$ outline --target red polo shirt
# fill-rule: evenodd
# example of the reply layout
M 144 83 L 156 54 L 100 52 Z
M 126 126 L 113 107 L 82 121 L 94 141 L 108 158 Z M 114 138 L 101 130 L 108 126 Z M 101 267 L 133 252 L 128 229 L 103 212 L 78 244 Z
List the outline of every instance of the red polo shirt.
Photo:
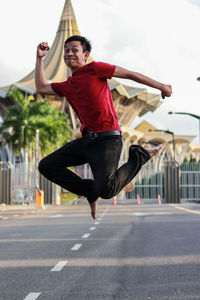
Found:
M 55 93 L 61 96 L 65 96 L 67 100 L 74 110 L 78 116 L 82 124 L 81 127 L 81 132 L 85 126 L 91 131 L 98 132 L 113 130 L 121 130 L 118 123 L 118 119 L 114 108 L 112 96 L 108 84 L 107 79 L 112 77 L 115 70 L 116 66 L 101 62 L 96 62 L 93 62 L 85 65 L 74 71 L 67 81 L 62 82 L 58 83 L 52 83 L 51 86 Z

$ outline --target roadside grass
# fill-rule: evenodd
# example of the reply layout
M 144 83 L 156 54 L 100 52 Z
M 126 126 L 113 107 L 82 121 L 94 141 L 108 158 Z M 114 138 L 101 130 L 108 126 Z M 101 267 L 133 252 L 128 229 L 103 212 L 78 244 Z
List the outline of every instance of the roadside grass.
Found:
M 72 201 L 77 199 L 78 197 L 77 195 L 70 193 L 62 193 L 60 194 L 61 204 L 66 204 L 71 202 Z

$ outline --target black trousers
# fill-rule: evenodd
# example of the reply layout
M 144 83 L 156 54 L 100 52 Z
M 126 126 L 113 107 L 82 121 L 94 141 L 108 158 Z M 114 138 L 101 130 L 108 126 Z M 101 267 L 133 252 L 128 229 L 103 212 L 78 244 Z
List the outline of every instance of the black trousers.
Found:
M 91 140 L 86 136 L 69 142 L 59 149 L 42 159 L 39 164 L 39 170 L 46 178 L 67 190 L 75 194 L 87 197 L 89 204 L 93 202 L 99 197 L 106 199 L 110 199 L 119 193 L 134 177 L 138 173 L 142 166 L 150 157 L 149 153 L 145 149 L 140 146 L 135 145 L 130 147 L 129 152 L 129 159 L 124 165 L 118 168 L 118 165 L 122 148 L 122 140 L 121 136 L 116 136 L 112 135 Z M 83 179 L 72 171 L 68 169 L 68 167 L 86 164 L 87 162 L 90 166 L 93 174 L 94 180 L 90 179 Z

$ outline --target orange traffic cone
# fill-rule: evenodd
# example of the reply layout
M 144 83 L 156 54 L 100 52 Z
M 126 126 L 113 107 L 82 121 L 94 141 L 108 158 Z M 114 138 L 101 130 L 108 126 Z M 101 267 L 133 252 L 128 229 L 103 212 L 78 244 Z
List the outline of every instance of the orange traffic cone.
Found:
M 140 197 L 138 193 L 137 195 L 137 199 L 136 204 L 139 205 L 140 205 Z
M 158 197 L 157 204 L 159 204 L 160 206 L 161 202 L 160 193 L 159 195 L 158 193 Z
M 113 198 L 112 204 L 115 205 L 117 204 L 117 199 L 115 195 Z

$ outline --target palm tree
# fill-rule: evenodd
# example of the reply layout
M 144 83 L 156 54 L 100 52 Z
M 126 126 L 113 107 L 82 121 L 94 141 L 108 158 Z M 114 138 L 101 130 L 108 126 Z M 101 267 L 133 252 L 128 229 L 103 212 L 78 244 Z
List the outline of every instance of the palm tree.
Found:
M 2 141 L 10 147 L 16 156 L 20 154 L 23 149 L 24 153 L 24 164 L 20 165 L 16 169 L 20 170 L 18 175 L 20 180 L 23 184 L 24 192 L 30 189 L 35 183 L 37 184 L 35 175 L 35 150 L 36 130 L 39 129 L 40 135 L 39 143 L 42 156 L 47 154 L 70 140 L 72 136 L 72 132 L 67 115 L 63 113 L 59 112 L 57 108 L 53 107 L 45 101 L 33 101 L 35 97 L 25 95 L 14 86 L 9 93 L 9 95 L 15 104 L 9 107 L 3 121 L 0 126 L 0 133 Z M 28 165 L 28 157 L 30 162 Z
M 59 147 L 70 140 L 72 136 L 72 132 L 67 115 L 63 113 L 59 112 L 57 108 L 53 107 L 45 101 L 33 102 L 34 98 L 33 96 L 24 96 L 22 92 L 14 86 L 9 93 L 15 104 L 11 106 L 8 109 L 2 124 L 0 126 L 0 133 L 3 137 L 5 143 L 9 145 L 14 153 L 18 156 L 22 149 L 27 150 L 34 148 L 35 142 L 35 135 L 36 129 L 40 129 L 40 147 L 42 155 L 46 154 L 51 151 L 56 149 L 59 141 Z

